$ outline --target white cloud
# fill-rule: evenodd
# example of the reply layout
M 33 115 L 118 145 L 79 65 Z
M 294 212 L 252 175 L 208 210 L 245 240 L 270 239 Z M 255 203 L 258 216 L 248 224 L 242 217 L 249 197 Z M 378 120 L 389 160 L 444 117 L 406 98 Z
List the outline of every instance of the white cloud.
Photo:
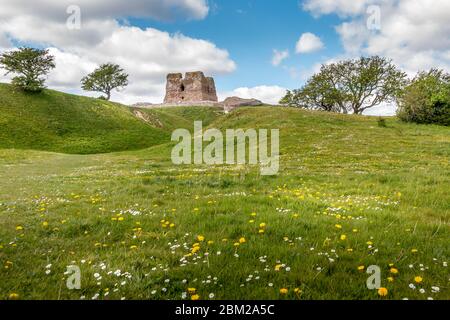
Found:
M 246 87 L 241 87 L 234 90 L 230 92 L 226 92 L 220 93 L 219 91 L 219 97 L 221 101 L 228 97 L 237 96 L 241 98 L 250 99 L 252 98 L 260 100 L 265 103 L 277 105 L 282 97 L 286 94 L 287 89 L 279 86 L 271 86 L 261 85 L 263 86 L 250 87 L 252 88 Z
M 151 28 L 144 30 L 134 27 L 118 27 L 112 34 L 94 47 L 83 47 L 77 48 L 72 52 L 65 52 L 55 48 L 51 49 L 51 54 L 55 55 L 57 68 L 50 73 L 48 85 L 57 89 L 73 92 L 73 88 L 80 88 L 80 81 L 82 77 L 95 69 L 100 63 L 111 62 L 119 64 L 129 75 L 129 85 L 122 93 L 113 93 L 114 100 L 126 103 L 134 103 L 141 101 L 157 103 L 161 102 L 164 95 L 165 77 L 169 72 L 184 72 L 196 70 L 200 70 L 212 75 L 233 72 L 236 66 L 234 62 L 230 59 L 227 51 L 218 48 L 208 41 L 190 38 L 180 34 L 171 35 L 166 32 Z
M 364 115 L 377 116 L 395 116 L 397 111 L 397 109 L 396 105 L 388 103 L 383 103 L 378 106 L 364 111 Z
M 80 80 L 87 74 L 96 68 L 96 64 L 88 60 L 84 60 L 79 56 L 75 54 L 63 52 L 56 48 L 49 48 L 49 53 L 55 57 L 55 63 L 58 67 L 51 71 L 48 83 L 52 88 L 64 90 L 75 89 L 80 86 Z
M 216 47 L 214 43 L 205 40 L 188 37 L 180 33 L 172 34 L 152 28 L 142 29 L 132 26 L 122 25 L 115 19 L 101 17 L 123 14 L 134 14 L 138 16 L 151 16 L 161 12 L 160 18 L 175 18 L 182 14 L 186 18 L 201 18 L 207 11 L 206 0 L 184 0 L 124 1 L 114 0 L 105 4 L 106 0 L 93 2 L 85 1 L 78 1 L 82 9 L 82 28 L 78 30 L 69 30 L 64 19 L 59 19 L 60 9 L 65 15 L 65 9 L 62 4 L 48 0 L 48 6 L 39 5 L 44 9 L 35 11 L 35 15 L 27 15 L 28 10 L 37 6 L 35 1 L 16 0 L 12 1 L 5 0 L 5 5 L 0 14 L 0 48 L 6 35 L 12 38 L 24 42 L 28 42 L 49 47 L 51 54 L 55 56 L 57 67 L 49 74 L 48 87 L 73 93 L 93 94 L 81 92 L 80 81 L 83 76 L 92 71 L 99 65 L 106 62 L 119 63 L 129 74 L 129 86 L 121 93 L 113 93 L 112 100 L 127 103 L 135 103 L 141 101 L 159 103 L 163 100 L 166 74 L 170 72 L 181 72 L 201 70 L 210 75 L 229 73 L 235 70 L 236 66 L 229 56 L 227 51 Z M 11 13 L 16 12 L 21 14 L 1 17 L 5 11 Z M 85 18 L 83 12 L 90 16 Z M 65 5 L 69 1 L 62 1 Z M 28 3 L 29 7 L 23 5 Z
M 450 70 L 450 58 L 448 54 L 450 47 L 450 26 L 449 22 L 450 1 L 446 0 L 364 0 L 360 1 L 346 0 L 331 1 L 327 0 L 307 0 L 302 7 L 315 15 L 335 13 L 342 16 L 347 16 L 351 18 L 336 27 L 336 30 L 340 37 L 345 50 L 344 56 L 351 57 L 362 55 L 379 55 L 390 58 L 410 75 L 414 75 L 417 71 L 436 67 Z M 372 31 L 367 28 L 367 22 L 370 16 L 367 12 L 368 5 L 378 5 L 381 11 L 381 29 L 377 31 Z
M 125 1 L 121 0 L 79 0 L 75 1 L 71 0 L 41 0 L 37 1 L 33 0 L 2 0 L 2 9 L 0 13 L 0 17 L 21 16 L 39 15 L 47 20 L 59 22 L 65 22 L 68 16 L 67 12 L 67 8 L 72 5 L 76 5 L 80 8 L 83 19 L 92 20 L 105 19 L 105 17 L 113 18 L 132 17 L 151 18 L 159 20 L 190 19 L 204 19 L 210 11 L 206 0 L 129 0 Z
M 365 11 L 367 5 L 374 1 L 368 0 L 306 0 L 303 4 L 303 9 L 311 12 L 314 16 L 318 16 L 326 14 L 336 13 L 341 16 L 346 16 L 360 14 Z
M 324 48 L 324 45 L 319 37 L 313 34 L 308 32 L 301 35 L 296 45 L 296 53 L 310 53 L 318 51 Z
M 272 64 L 274 66 L 279 66 L 283 61 L 289 57 L 289 50 L 279 51 L 275 49 L 274 49 L 273 53 Z
M 6 34 L 4 34 L 0 33 L 0 51 L 3 47 L 3 49 L 10 48 L 11 45 L 9 40 L 6 36 Z

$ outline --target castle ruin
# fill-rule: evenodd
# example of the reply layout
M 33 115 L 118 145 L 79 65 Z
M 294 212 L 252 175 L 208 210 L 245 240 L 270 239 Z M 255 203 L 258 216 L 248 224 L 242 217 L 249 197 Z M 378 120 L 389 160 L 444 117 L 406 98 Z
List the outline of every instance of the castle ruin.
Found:
M 183 80 L 183 75 L 180 73 L 168 74 L 167 78 L 166 93 L 164 101 L 165 104 L 179 104 L 201 102 L 218 102 L 217 94 L 214 79 L 211 77 L 205 77 L 204 72 L 187 72 Z

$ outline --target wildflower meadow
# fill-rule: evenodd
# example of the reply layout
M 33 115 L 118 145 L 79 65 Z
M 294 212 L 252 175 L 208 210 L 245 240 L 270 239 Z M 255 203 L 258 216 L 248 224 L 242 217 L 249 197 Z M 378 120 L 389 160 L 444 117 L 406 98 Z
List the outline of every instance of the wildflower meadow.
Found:
M 393 118 L 386 118 L 386 126 L 379 126 L 376 118 L 305 111 L 291 108 L 278 109 L 261 107 L 239 109 L 227 115 L 209 108 L 195 108 L 195 119 L 202 115 L 207 126 L 224 130 L 230 128 L 276 128 L 280 130 L 280 169 L 278 175 L 262 176 L 258 165 L 174 165 L 171 161 L 172 142 L 169 135 L 162 135 L 158 143 L 145 149 L 86 155 L 56 153 L 36 150 L 7 148 L 0 150 L 0 299 L 154 300 L 284 299 L 288 300 L 337 299 L 389 300 L 394 299 L 450 299 L 449 278 L 450 130 L 444 127 L 404 124 Z M 180 112 L 193 112 L 180 107 L 164 111 L 141 110 L 170 132 Z M 379 269 L 380 286 L 369 289 L 367 283 L 374 265 Z M 79 288 L 68 286 L 74 270 L 79 270 Z M 183 127 L 192 131 L 193 121 L 185 121 Z

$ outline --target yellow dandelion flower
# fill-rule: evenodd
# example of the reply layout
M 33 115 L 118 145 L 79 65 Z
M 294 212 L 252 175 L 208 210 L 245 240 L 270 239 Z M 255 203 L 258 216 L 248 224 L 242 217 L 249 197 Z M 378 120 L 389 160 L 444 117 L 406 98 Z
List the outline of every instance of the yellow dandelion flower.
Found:
M 294 291 L 294 293 L 299 294 L 303 291 L 299 288 L 295 288 Z
M 394 278 L 393 277 L 389 277 L 387 278 L 388 282 L 394 282 Z
M 120 217 L 119 216 L 118 221 L 124 221 L 124 217 Z
M 287 293 L 288 295 L 289 290 L 287 288 L 284 288 L 280 289 L 280 294 L 286 295 Z
M 382 297 L 384 297 L 388 295 L 388 289 L 387 289 L 383 287 L 378 290 L 378 295 Z
M 42 224 L 43 227 L 48 227 L 49 223 L 46 221 L 45 220 Z
M 260 233 L 258 234 L 264 234 L 265 232 L 265 230 L 264 229 L 260 229 L 258 232 Z
M 196 288 L 188 288 L 188 293 L 192 295 L 196 293 Z
M 361 266 L 363 265 L 359 266 L 358 266 L 357 270 L 358 268 L 358 271 L 364 271 L 365 270 L 365 266 Z
M 413 254 L 418 252 L 418 250 L 417 249 L 413 249 L 412 248 L 411 253 L 413 253 Z
M 334 226 L 338 229 L 342 229 L 342 225 L 338 224 L 337 224 Z
M 235 243 L 234 244 L 235 247 L 239 247 L 240 245 L 241 244 L 237 242 Z
M 23 227 L 21 226 L 16 226 L 16 230 L 18 231 L 22 231 L 23 229 Z
M 19 294 L 15 293 L 10 293 L 9 295 L 9 299 L 11 300 L 15 300 L 19 299 L 20 295 L 19 297 Z
M 266 227 L 266 223 L 262 223 L 258 226 L 262 229 Z
M 341 235 L 340 238 L 341 241 L 345 241 L 347 238 L 347 236 L 345 235 Z
M 214 241 L 208 241 L 207 244 L 209 245 L 213 245 L 214 243 Z
M 390 271 L 390 273 L 394 274 L 398 274 L 399 273 L 398 269 L 394 268 L 391 268 Z
M 197 294 L 196 294 L 192 296 L 191 299 L 192 301 L 196 301 L 200 299 L 200 296 Z
M 275 266 L 275 271 L 280 271 L 282 267 L 282 266 L 283 265 L 279 264 Z
M 420 276 L 416 276 L 414 279 L 415 282 L 419 284 L 423 282 L 423 278 Z
M 246 239 L 243 237 L 239 239 L 239 243 L 241 244 L 246 243 Z
M 174 228 L 175 226 L 175 224 L 173 222 L 171 225 L 170 223 L 170 228 Z
M 253 217 L 257 216 L 257 214 L 255 213 L 251 213 L 252 218 Z
M 205 237 L 201 235 L 198 235 L 197 238 L 198 241 L 203 242 L 205 239 Z
M 198 252 L 199 250 L 200 252 L 200 247 L 193 247 L 191 251 L 192 254 L 194 254 Z
M 132 250 L 136 250 L 138 247 L 135 245 L 131 245 L 133 246 L 130 246 L 131 251 Z

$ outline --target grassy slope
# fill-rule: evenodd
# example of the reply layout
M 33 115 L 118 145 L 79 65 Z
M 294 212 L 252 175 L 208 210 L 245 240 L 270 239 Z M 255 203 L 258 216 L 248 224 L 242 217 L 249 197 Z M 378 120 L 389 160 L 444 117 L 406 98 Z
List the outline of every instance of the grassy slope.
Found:
M 170 161 L 170 143 L 143 150 L 111 154 L 82 156 L 6 150 L 0 151 L 0 176 L 4 177 L 0 189 L 0 264 L 14 263 L 0 271 L 0 299 L 15 291 L 25 298 L 78 298 L 84 294 L 88 299 L 98 292 L 101 297 L 114 288 L 119 290 L 109 294 L 110 299 L 139 298 L 180 299 L 182 293 L 193 286 L 205 300 L 211 292 L 221 299 L 340 299 L 344 298 L 377 299 L 377 294 L 365 287 L 367 275 L 357 270 L 358 266 L 380 265 L 382 272 L 382 284 L 390 290 L 387 298 L 449 299 L 448 271 L 450 224 L 449 188 L 450 128 L 404 124 L 388 119 L 388 128 L 379 128 L 375 118 L 337 115 L 288 109 L 245 108 L 217 118 L 213 109 L 177 109 L 142 111 L 156 117 L 168 127 L 187 126 L 194 119 L 201 117 L 214 128 L 281 128 L 281 173 L 274 177 L 260 177 L 257 168 L 245 166 L 237 167 L 173 166 Z M 66 290 L 62 279 L 65 267 L 74 262 L 82 267 L 82 292 Z M 197 235 L 206 236 L 198 254 L 187 257 L 183 267 L 180 261 L 198 241 Z M 107 273 L 119 269 L 132 275 L 122 287 L 116 277 Z M 424 277 L 416 291 L 408 288 L 416 276 Z M 259 223 L 266 223 L 264 236 L 257 233 Z M 291 270 L 274 271 L 277 264 L 289 266 Z M 236 248 L 233 244 L 244 236 L 247 242 Z M 174 224 L 174 228 L 163 228 L 162 219 Z M 99 286 L 93 276 L 97 272 L 103 276 Z M 389 274 L 391 264 L 400 271 L 397 275 Z M 289 288 L 288 296 L 279 295 L 280 288 Z M 217 276 L 217 283 L 201 283 Z M 431 293 L 432 286 L 440 287 L 440 293 Z M 50 275 L 45 274 L 47 264 L 52 264 Z M 301 288 L 302 294 L 294 294 L 294 288 Z M 427 294 L 421 294 L 418 288 L 424 288 Z M 132 216 L 130 209 L 140 213 Z
M 175 108 L 147 109 L 137 109 L 144 113 L 159 120 L 164 126 L 168 130 L 172 131 L 179 128 L 186 128 L 192 130 L 194 121 L 202 121 L 205 127 L 212 123 L 223 114 L 223 110 L 219 108 L 201 107 L 192 107 L 188 108 L 182 107 L 173 107 Z
M 10 85 L 0 84 L 0 148 L 32 149 L 81 154 L 98 153 L 145 148 L 157 144 L 168 136 L 168 132 L 151 126 L 141 120 L 137 119 L 127 107 L 114 103 L 47 90 L 40 95 L 32 95 L 14 91 Z

